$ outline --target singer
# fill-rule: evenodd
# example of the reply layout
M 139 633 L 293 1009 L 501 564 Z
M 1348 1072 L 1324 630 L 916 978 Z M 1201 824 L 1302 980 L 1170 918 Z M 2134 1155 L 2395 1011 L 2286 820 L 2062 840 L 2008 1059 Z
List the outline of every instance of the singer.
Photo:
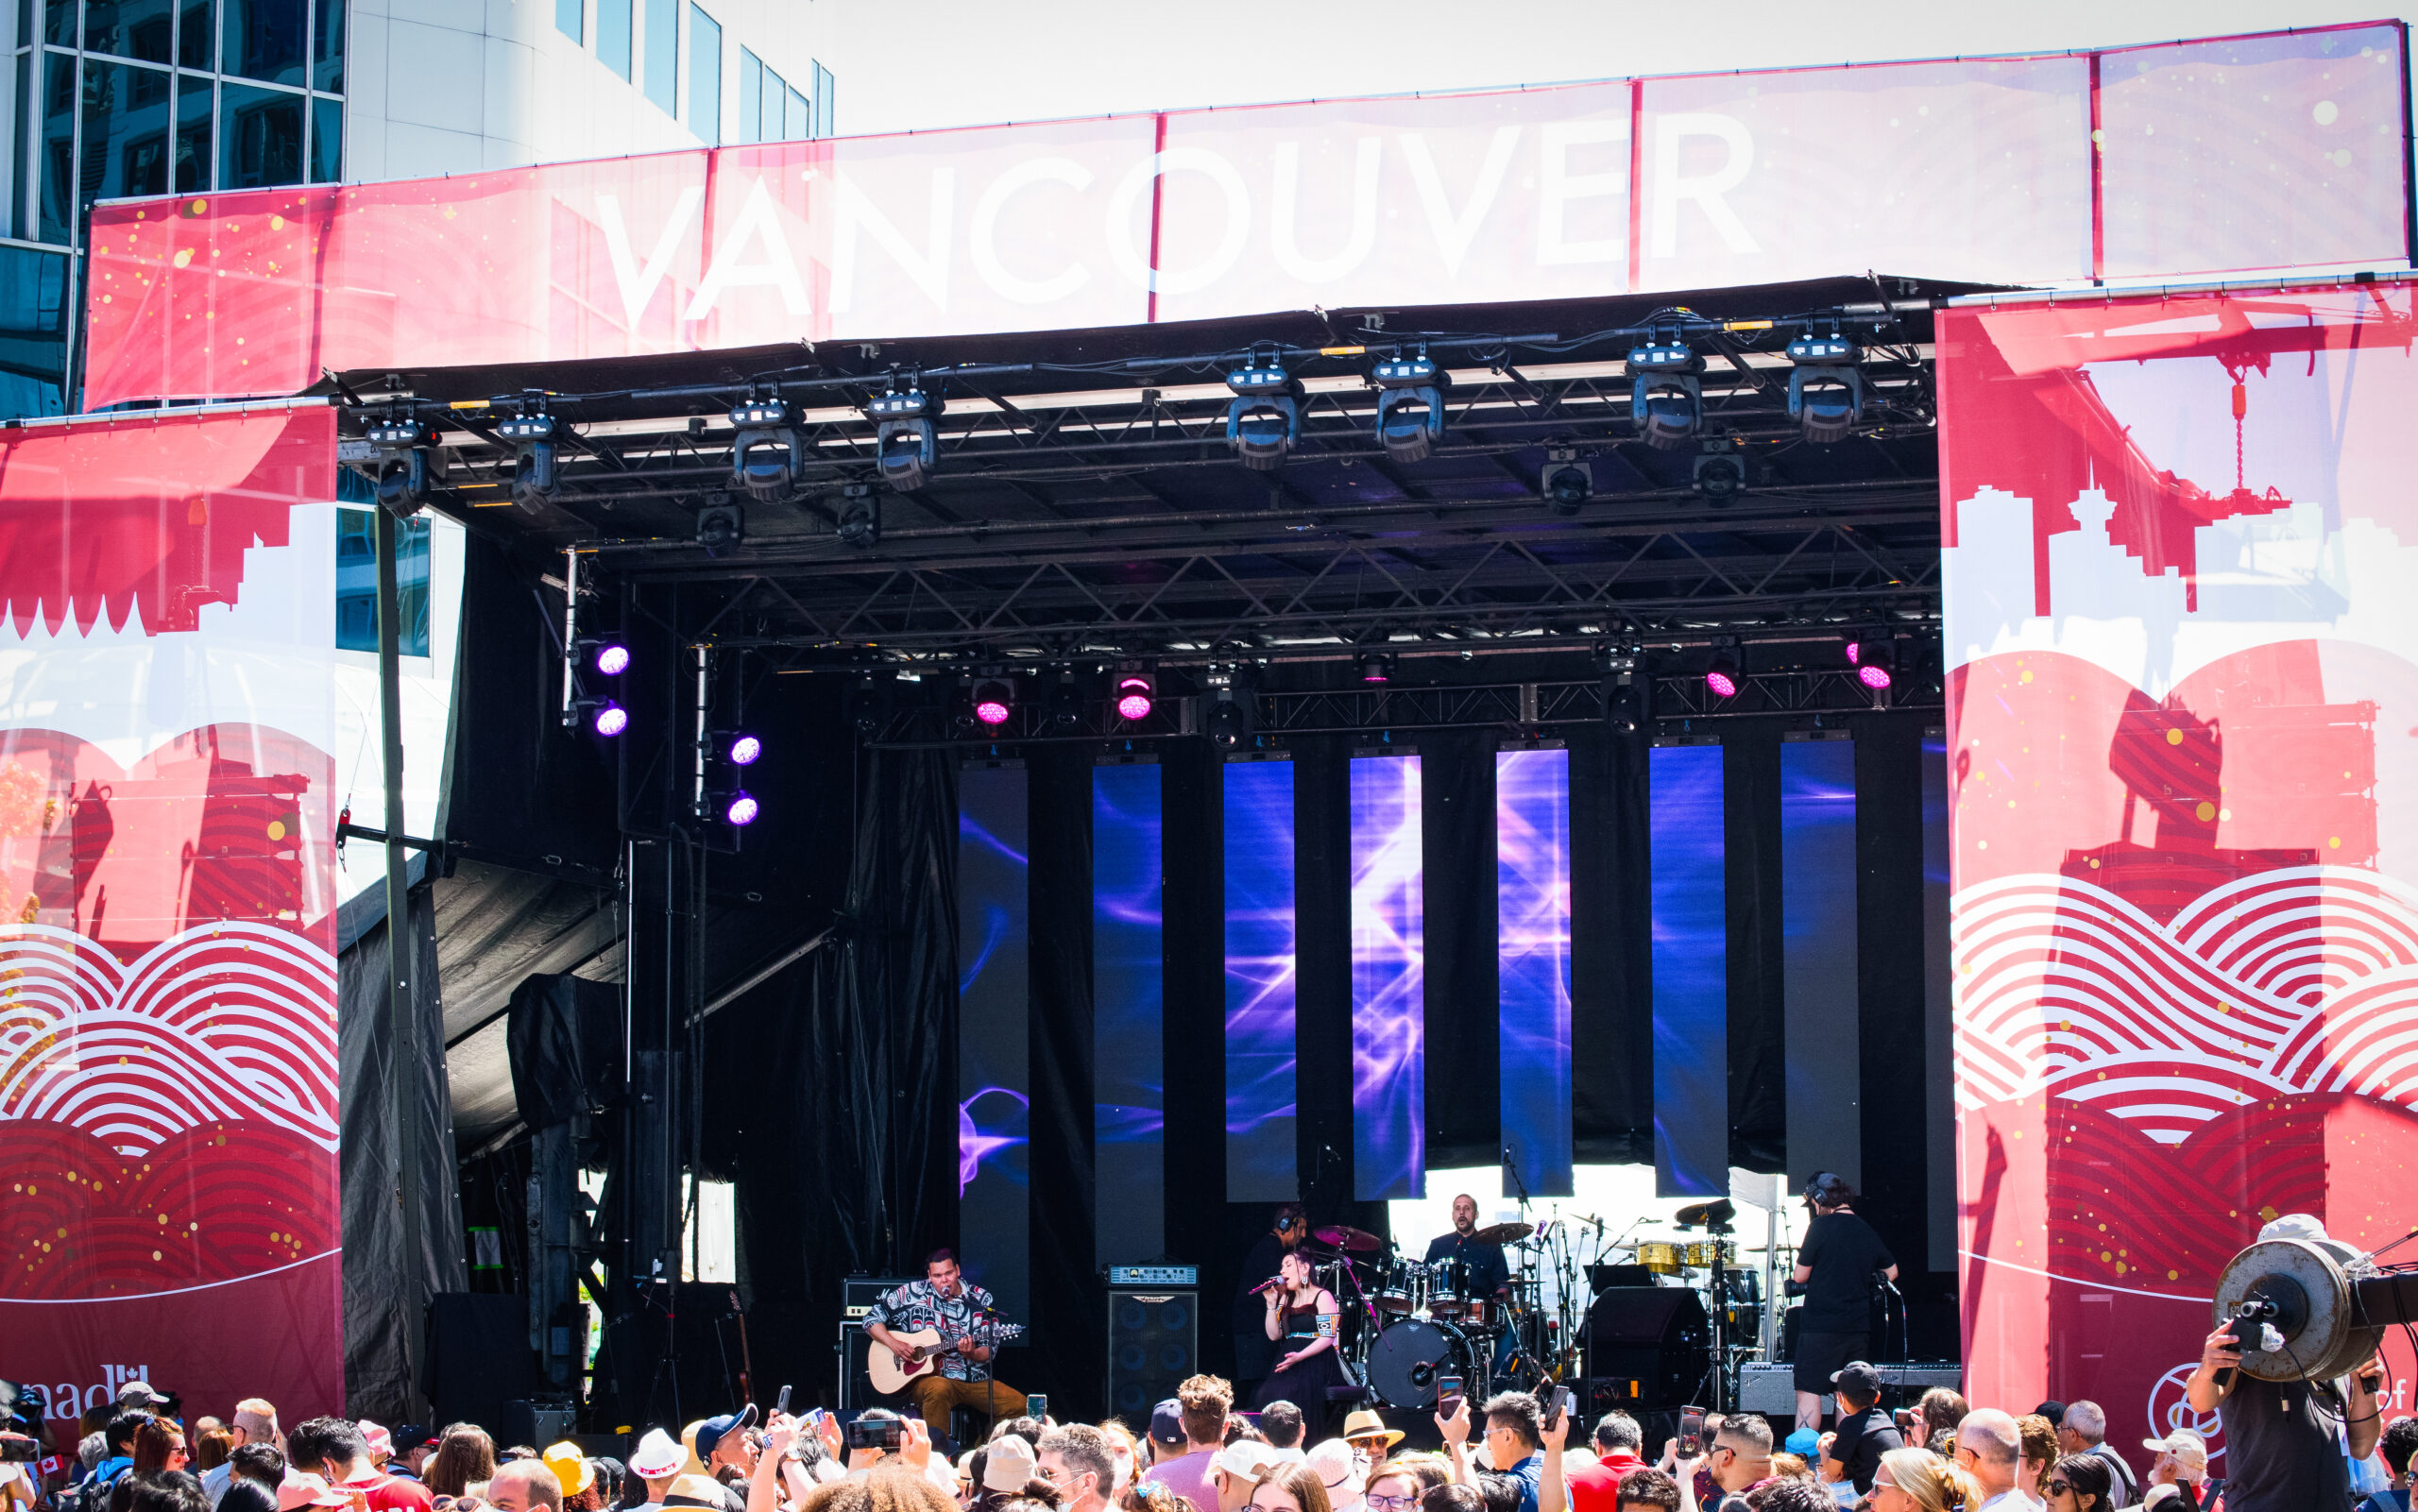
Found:
M 1264 1329 L 1264 1285 L 1278 1273 L 1282 1260 L 1306 1240 L 1308 1232 L 1305 1211 L 1299 1203 L 1286 1203 L 1274 1209 L 1272 1230 L 1262 1233 L 1241 1262 L 1233 1310 L 1237 1401 L 1250 1401 L 1249 1389 L 1270 1373 L 1277 1353 Z
M 1350 1386 L 1337 1350 L 1340 1307 L 1333 1294 L 1316 1283 L 1308 1257 L 1297 1249 L 1284 1255 L 1277 1279 L 1262 1288 L 1265 1299 L 1263 1333 L 1267 1340 L 1281 1344 L 1285 1351 L 1253 1399 L 1254 1409 L 1277 1401 L 1286 1401 L 1320 1416 L 1314 1423 L 1322 1433 L 1328 1388 Z

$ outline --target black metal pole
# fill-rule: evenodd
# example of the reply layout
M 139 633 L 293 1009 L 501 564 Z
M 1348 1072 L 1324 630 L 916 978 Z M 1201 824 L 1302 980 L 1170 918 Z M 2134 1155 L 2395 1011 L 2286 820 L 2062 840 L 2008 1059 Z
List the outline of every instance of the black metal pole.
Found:
M 400 1208 L 402 1262 L 400 1278 L 407 1401 L 416 1413 L 421 1401 L 419 1361 L 426 1275 L 421 1238 L 421 1195 L 417 1159 L 417 1117 L 423 1090 L 416 994 L 416 937 L 411 926 L 402 784 L 403 758 L 400 687 L 399 569 L 396 521 L 391 512 L 380 507 L 375 513 L 381 717 L 384 784 L 389 1011 L 397 1197 Z

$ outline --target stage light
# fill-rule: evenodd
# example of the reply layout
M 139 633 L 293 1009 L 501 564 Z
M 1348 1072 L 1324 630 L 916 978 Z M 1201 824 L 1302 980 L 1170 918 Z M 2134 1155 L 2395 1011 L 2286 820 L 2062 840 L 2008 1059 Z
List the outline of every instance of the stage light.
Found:
M 1636 733 L 1643 717 L 1643 690 L 1631 681 L 1630 674 L 1623 673 L 1608 694 L 1606 704 L 1606 717 L 1609 727 L 1616 734 L 1632 735 Z
M 1230 748 L 1239 744 L 1248 733 L 1248 721 L 1243 709 L 1235 700 L 1231 689 L 1219 691 L 1212 705 L 1204 722 L 1207 734 L 1216 744 Z
M 1862 419 L 1864 396 L 1860 348 L 1834 331 L 1827 336 L 1800 335 L 1789 344 L 1786 354 L 1794 365 L 1789 381 L 1788 414 L 1796 421 L 1806 441 L 1826 445 L 1845 438 Z
M 975 684 L 971 696 L 971 706 L 975 718 L 984 725 L 996 727 L 1005 723 L 1012 716 L 1015 700 L 1013 688 L 1005 679 L 988 678 Z
M 758 801 L 743 790 L 738 790 L 731 793 L 724 814 L 725 822 L 735 827 L 743 827 L 753 824 L 759 817 L 760 807 Z
M 1071 730 L 1080 726 L 1082 718 L 1083 701 L 1081 689 L 1073 671 L 1070 668 L 1064 671 L 1050 691 L 1048 705 L 1051 722 L 1060 728 Z
M 890 692 L 883 683 L 867 679 L 859 682 L 851 690 L 846 701 L 845 716 L 852 728 L 862 738 L 871 739 L 879 733 L 887 718 Z
M 925 487 L 938 468 L 936 418 L 945 407 L 940 395 L 928 393 L 917 386 L 901 391 L 894 388 L 869 400 L 863 411 L 876 424 L 876 462 L 882 479 L 896 492 L 912 492 Z
M 1631 377 L 1632 419 L 1643 438 L 1655 448 L 1677 449 L 1696 434 L 1701 423 L 1701 394 L 1698 377 L 1704 361 L 1683 343 L 1675 340 L 1652 341 L 1629 350 L 1626 363 Z
M 745 536 L 744 510 L 726 495 L 713 494 L 697 511 L 695 539 L 710 556 L 741 543 Z
M 585 720 L 594 734 L 606 738 L 618 737 L 625 731 L 629 722 L 628 711 L 614 700 L 604 698 L 582 698 L 573 704 L 574 716 Z
M 423 422 L 406 416 L 370 421 L 365 428 L 365 436 L 374 450 L 374 459 L 366 470 L 378 503 L 400 519 L 416 515 L 442 485 L 446 470 L 445 453 L 434 445 L 434 433 Z
M 1444 395 L 1452 377 L 1422 352 L 1414 358 L 1395 357 L 1373 365 L 1370 380 L 1379 390 L 1375 421 L 1378 439 L 1390 459 L 1409 465 L 1426 459 L 1443 434 L 1445 422 Z
M 1575 516 L 1592 495 L 1592 467 L 1590 464 L 1574 460 L 1574 452 L 1548 452 L 1549 459 L 1540 475 L 1540 491 L 1547 501 L 1550 512 L 1560 517 Z
M 1147 672 L 1130 671 L 1119 674 L 1115 687 L 1115 706 L 1119 717 L 1129 722 L 1136 722 L 1149 718 L 1155 706 L 1155 686 L 1153 678 Z
M 1380 652 L 1366 652 L 1357 658 L 1359 680 L 1364 686 L 1383 686 L 1389 683 L 1393 658 L 1389 654 Z
M 868 484 L 853 484 L 844 488 L 836 532 L 841 541 L 858 548 L 869 548 L 878 543 L 881 531 L 879 504 Z
M 631 654 L 625 644 L 617 639 L 602 637 L 583 637 L 574 642 L 573 657 L 587 660 L 595 671 L 604 676 L 618 677 L 626 671 L 631 663 Z
M 749 766 L 758 761 L 763 753 L 763 746 L 759 738 L 748 733 L 739 733 L 729 739 L 724 751 L 725 758 L 735 766 Z
M 1894 646 L 1888 640 L 1881 640 L 1865 647 L 1850 643 L 1849 660 L 1856 668 L 1859 684 L 1875 691 L 1888 688 L 1893 685 L 1896 657 Z
M 1736 442 L 1724 438 L 1705 440 L 1694 466 L 1694 487 L 1715 508 L 1725 507 L 1745 488 L 1747 482 L 1745 460 Z
M 516 443 L 511 491 L 516 504 L 526 512 L 536 514 L 554 497 L 558 484 L 557 424 L 550 415 L 524 412 L 501 419 L 495 428 L 499 436 Z
M 760 501 L 775 502 L 794 494 L 803 445 L 794 428 L 792 412 L 785 400 L 758 397 L 734 407 L 728 416 L 735 432 L 731 448 L 732 484 Z
M 1739 690 L 1742 679 L 1740 661 L 1735 652 L 1726 647 L 1714 650 L 1705 676 L 1706 685 L 1715 697 L 1725 699 L 1734 697 Z
M 1300 388 L 1286 369 L 1272 363 L 1262 366 L 1255 363 L 1228 372 L 1225 382 L 1235 397 L 1228 408 L 1226 436 L 1231 452 L 1248 468 L 1268 472 L 1281 468 L 1300 434 Z

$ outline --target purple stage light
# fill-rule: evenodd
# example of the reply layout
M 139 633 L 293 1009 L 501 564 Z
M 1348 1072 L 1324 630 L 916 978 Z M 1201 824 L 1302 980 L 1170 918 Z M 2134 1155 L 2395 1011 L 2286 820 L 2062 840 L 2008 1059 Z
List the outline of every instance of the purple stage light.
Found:
M 1857 665 L 1861 658 L 1861 643 L 1852 639 L 1845 643 L 1844 650 L 1845 658 L 1849 665 Z
M 1139 674 L 1128 674 L 1119 678 L 1116 686 L 1115 709 L 1120 718 L 1129 721 L 1138 721 L 1149 717 L 1154 706 L 1154 686 L 1149 677 Z
M 1858 668 L 1858 679 L 1865 688 L 1877 690 L 1886 688 L 1891 686 L 1892 680 L 1890 672 L 1886 668 L 1877 663 L 1866 663 Z
M 995 727 L 1007 722 L 1011 716 L 1014 701 L 1014 690 L 1006 681 L 994 677 L 978 682 L 971 690 L 971 706 L 976 719 L 982 724 Z
M 983 723 L 996 726 L 1007 722 L 1011 711 L 1008 705 L 996 699 L 986 699 L 978 700 L 975 705 L 976 717 Z
M 607 700 L 598 706 L 592 718 L 592 727 L 597 735 L 608 738 L 620 736 L 626 728 L 629 722 L 628 711 L 617 703 Z
M 1709 688 L 1718 697 L 1727 699 L 1734 696 L 1739 688 L 1732 675 L 1719 669 L 1708 671 L 1706 678 Z
M 594 658 L 595 670 L 604 676 L 619 676 L 626 671 L 631 661 L 631 654 L 626 646 L 614 642 L 606 642 L 599 646 Z
M 758 801 L 743 790 L 735 791 L 728 803 L 724 816 L 727 823 L 734 826 L 744 826 L 756 822 L 760 810 Z
M 727 757 L 732 764 L 741 766 L 751 765 L 758 759 L 762 752 L 762 744 L 759 739 L 750 734 L 741 734 L 732 739 L 727 750 Z

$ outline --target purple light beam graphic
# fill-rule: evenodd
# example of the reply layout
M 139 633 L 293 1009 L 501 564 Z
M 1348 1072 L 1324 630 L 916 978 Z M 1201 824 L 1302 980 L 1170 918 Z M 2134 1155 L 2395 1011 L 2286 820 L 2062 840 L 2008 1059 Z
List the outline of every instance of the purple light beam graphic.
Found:
M 1350 764 L 1350 813 L 1355 1198 L 1364 1200 L 1424 1198 L 1423 835 L 1421 759 L 1413 755 L 1358 757 Z

